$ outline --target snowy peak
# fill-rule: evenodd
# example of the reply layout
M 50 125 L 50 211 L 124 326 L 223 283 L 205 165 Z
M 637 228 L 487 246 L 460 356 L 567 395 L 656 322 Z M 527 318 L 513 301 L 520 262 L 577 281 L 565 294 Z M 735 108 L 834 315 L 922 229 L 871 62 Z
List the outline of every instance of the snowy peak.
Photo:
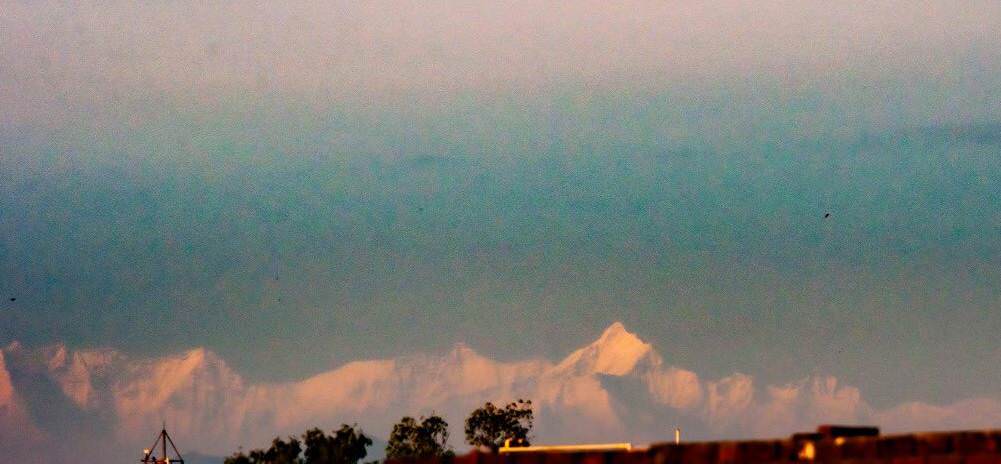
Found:
M 615 322 L 608 327 L 597 340 L 589 345 L 570 354 L 559 365 L 557 369 L 565 371 L 572 371 L 581 375 L 600 374 L 622 376 L 632 372 L 639 362 L 644 359 L 654 360 L 658 359 L 651 345 L 645 342 L 625 328 L 621 322 Z
M 602 334 L 597 341 L 591 345 L 600 345 L 619 344 L 626 343 L 624 344 L 644 343 L 634 334 L 628 331 L 621 322 L 614 322 L 604 330 Z
M 4 352 L 0 349 L 0 414 L 4 414 L 2 413 L 14 403 L 14 389 L 12 383 L 11 377 L 7 369 Z
M 26 410 L 15 388 L 11 372 L 8 367 L 8 356 L 11 351 L 20 349 L 20 345 L 16 342 L 7 347 L 0 349 L 0 449 L 4 449 L 5 457 L 10 458 L 30 451 L 45 435 L 37 429 Z
M 450 361 L 462 363 L 465 362 L 478 362 L 486 358 L 477 353 L 473 348 L 462 342 L 454 343 L 452 350 L 448 353 L 447 357 Z
M 538 435 L 552 441 L 649 440 L 664 438 L 662 432 L 680 425 L 701 436 L 777 436 L 825 422 L 867 422 L 878 415 L 867 405 L 856 388 L 841 384 L 832 377 L 810 378 L 784 385 L 759 387 L 750 375 L 736 374 L 717 380 L 703 380 L 694 372 L 665 364 L 653 347 L 616 322 L 591 343 L 575 351 L 556 365 L 545 359 L 502 362 L 480 354 L 462 343 L 439 355 L 415 354 L 394 358 L 354 361 L 306 379 L 275 383 L 248 383 L 212 351 L 202 348 L 151 359 L 133 359 L 112 350 L 73 350 L 61 345 L 29 349 L 16 344 L 0 349 L 0 448 L 6 452 L 20 445 L 27 457 L 35 456 L 40 442 L 66 436 L 69 430 L 84 430 L 122 450 L 138 449 L 161 421 L 167 421 L 186 448 L 218 455 L 227 454 L 241 445 L 267 443 L 273 436 L 295 433 L 316 425 L 326 429 L 355 418 L 366 431 L 386 437 L 390 425 L 402 415 L 440 413 L 456 426 L 467 413 L 485 401 L 500 402 L 529 397 L 538 409 Z M 910 407 L 886 412 L 889 423 L 961 423 L 975 407 L 964 403 L 957 406 Z M 989 424 L 1001 422 L 1001 402 L 974 406 L 985 412 L 972 423 Z M 74 445 L 51 453 L 79 456 L 80 447 Z M 43 410 L 42 421 L 29 414 Z M 104 448 L 87 452 L 98 457 Z
M 99 400 L 95 382 L 103 383 L 110 380 L 109 375 L 112 371 L 113 364 L 125 357 L 111 349 L 85 350 L 69 352 L 65 345 L 58 345 L 49 349 L 48 365 L 49 375 L 60 387 L 66 396 L 82 409 L 94 409 L 102 406 Z

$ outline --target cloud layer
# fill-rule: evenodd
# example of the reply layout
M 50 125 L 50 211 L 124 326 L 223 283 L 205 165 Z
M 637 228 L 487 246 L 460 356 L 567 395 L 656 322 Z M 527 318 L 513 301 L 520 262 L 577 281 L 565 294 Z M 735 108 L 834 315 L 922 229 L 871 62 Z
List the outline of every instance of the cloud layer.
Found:
M 0 425 L 5 445 L 37 460 L 63 456 L 128 457 L 125 450 L 140 449 L 163 419 L 184 449 L 222 456 L 240 447 L 260 446 L 276 435 L 296 433 L 313 426 L 332 428 L 343 422 L 356 422 L 376 436 L 386 436 L 392 423 L 402 415 L 438 412 L 451 421 L 454 437 L 461 437 L 461 419 L 485 400 L 504 401 L 522 397 L 533 399 L 537 413 L 536 440 L 542 442 L 627 440 L 639 443 L 666 439 L 675 426 L 683 427 L 686 438 L 773 437 L 810 429 L 821 423 L 877 423 L 889 431 L 995 426 L 1001 423 L 1001 403 L 992 399 L 968 400 L 949 405 L 910 403 L 882 411 L 867 406 L 858 389 L 829 376 L 816 376 L 781 385 L 757 385 L 751 376 L 739 373 L 715 380 L 703 380 L 694 372 L 667 364 L 652 347 L 615 322 L 595 341 L 554 364 L 541 359 L 512 362 L 493 361 L 462 345 L 441 356 L 415 355 L 383 360 L 357 361 L 297 382 L 248 384 L 221 359 L 205 349 L 195 349 L 171 357 L 133 360 L 111 350 L 71 352 L 61 345 L 32 350 L 14 344 L 0 351 Z M 90 447 L 88 440 L 115 443 L 114 447 Z
M 879 119 L 913 116 L 966 117 L 986 111 L 982 101 L 999 61 L 996 31 L 1001 25 L 1001 9 L 993 2 L 972 2 L 959 9 L 944 3 L 929 3 L 916 10 L 908 2 L 862 2 L 849 5 L 725 2 L 698 4 L 683 2 L 577 2 L 569 4 L 466 2 L 371 2 L 364 5 L 333 2 L 303 2 L 293 5 L 247 2 L 10 2 L 0 14 L 3 47 L 0 100 L 17 108 L 2 117 L 42 123 L 65 111 L 96 110 L 106 116 L 120 112 L 141 119 L 160 104 L 183 102 L 213 107 L 230 98 L 280 99 L 305 105 L 428 106 L 466 94 L 531 93 L 573 84 L 642 92 L 670 83 L 690 92 L 713 85 L 770 79 L 786 92 L 797 93 L 808 86 L 826 95 L 852 94 L 874 106 L 865 113 Z

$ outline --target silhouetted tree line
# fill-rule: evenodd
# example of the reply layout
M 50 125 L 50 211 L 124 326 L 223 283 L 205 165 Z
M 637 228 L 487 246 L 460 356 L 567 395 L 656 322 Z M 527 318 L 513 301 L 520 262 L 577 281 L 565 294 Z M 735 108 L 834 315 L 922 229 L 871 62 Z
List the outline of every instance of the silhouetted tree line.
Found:
M 329 435 L 317 428 L 308 430 L 299 438 L 289 436 L 286 440 L 276 437 L 268 449 L 255 449 L 246 453 L 238 452 L 227 458 L 224 464 L 356 464 L 367 456 L 367 449 L 373 442 L 359 427 L 343 424 L 340 429 L 334 431 Z M 466 442 L 474 447 L 496 453 L 507 441 L 510 446 L 529 446 L 528 436 L 532 428 L 534 419 L 531 401 L 519 399 L 502 407 L 486 402 L 484 406 L 473 411 L 465 421 L 465 432 Z M 394 425 L 385 451 L 387 459 L 445 457 L 454 457 L 454 452 L 448 444 L 448 424 L 441 416 L 433 415 L 417 419 L 407 416 Z
M 367 455 L 366 448 L 372 444 L 372 440 L 354 426 L 343 424 L 341 428 L 328 435 L 318 428 L 307 430 L 302 436 L 302 441 L 290 435 L 287 441 L 277 437 L 273 440 L 270 448 L 252 450 L 246 454 L 238 452 L 226 459 L 224 464 L 355 464 Z

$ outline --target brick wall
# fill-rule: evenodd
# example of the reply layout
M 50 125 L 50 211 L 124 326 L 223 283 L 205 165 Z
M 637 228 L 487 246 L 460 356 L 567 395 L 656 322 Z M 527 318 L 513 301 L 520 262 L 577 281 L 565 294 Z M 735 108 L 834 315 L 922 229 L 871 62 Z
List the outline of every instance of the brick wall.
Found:
M 1001 430 L 992 430 L 883 436 L 839 437 L 821 434 L 798 434 L 788 439 L 774 440 L 707 442 L 656 444 L 642 450 L 603 452 L 525 452 L 495 455 L 476 452 L 454 458 L 452 464 L 745 464 L 808 462 L 858 464 L 974 464 L 1001 463 Z M 417 462 L 403 460 L 390 464 L 449 464 L 434 462 Z

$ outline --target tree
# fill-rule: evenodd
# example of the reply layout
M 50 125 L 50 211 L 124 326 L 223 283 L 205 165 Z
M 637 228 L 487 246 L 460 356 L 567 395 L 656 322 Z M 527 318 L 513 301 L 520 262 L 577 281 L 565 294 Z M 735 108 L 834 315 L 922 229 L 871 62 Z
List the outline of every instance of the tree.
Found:
M 495 454 L 508 438 L 515 446 L 529 446 L 528 435 L 532 427 L 534 419 L 531 400 L 518 399 L 501 409 L 488 401 L 483 407 L 474 410 L 466 420 L 465 427 L 466 442 L 475 447 L 485 447 Z
M 301 443 L 295 437 L 289 437 L 287 442 L 277 437 L 273 440 L 271 447 L 266 450 L 257 449 L 249 451 L 249 456 L 241 452 L 236 453 L 225 459 L 224 464 L 302 464 L 303 460 L 298 457 L 302 451 Z
M 356 430 L 355 427 L 342 424 L 341 428 L 333 432 L 333 435 L 327 435 L 321 430 L 317 428 L 306 431 L 303 437 L 306 447 L 304 464 L 356 464 L 368 454 L 366 448 L 372 444 L 372 440 L 363 433 L 360 429 Z
M 228 457 L 224 460 L 224 464 L 253 464 L 248 456 L 242 452 L 238 452 Z
M 265 462 L 269 464 L 301 464 L 302 460 L 298 457 L 302 451 L 301 442 L 295 438 L 289 437 L 288 443 L 276 437 L 273 441 L 271 446 L 265 455 Z
M 448 447 L 447 442 L 449 434 L 447 422 L 439 416 L 433 415 L 426 418 L 422 416 L 419 422 L 411 417 L 403 417 L 400 422 L 394 425 L 386 449 L 386 458 L 421 458 L 453 456 L 454 452 Z
M 367 455 L 366 447 L 372 445 L 372 440 L 365 436 L 363 432 L 345 424 L 329 436 L 317 428 L 305 431 L 302 442 L 291 436 L 287 442 L 276 437 L 268 450 L 255 449 L 246 454 L 240 451 L 225 459 L 224 464 L 356 464 Z

